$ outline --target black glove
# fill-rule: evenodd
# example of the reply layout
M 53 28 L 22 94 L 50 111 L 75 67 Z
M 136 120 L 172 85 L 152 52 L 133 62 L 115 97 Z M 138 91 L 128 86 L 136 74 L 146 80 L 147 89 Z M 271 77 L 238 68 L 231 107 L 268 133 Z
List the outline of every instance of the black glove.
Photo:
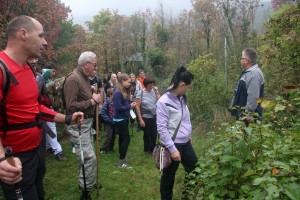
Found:
M 66 125 L 70 125 L 72 118 L 73 114 L 68 114 L 70 115 L 66 115 L 65 119 L 65 123 Z

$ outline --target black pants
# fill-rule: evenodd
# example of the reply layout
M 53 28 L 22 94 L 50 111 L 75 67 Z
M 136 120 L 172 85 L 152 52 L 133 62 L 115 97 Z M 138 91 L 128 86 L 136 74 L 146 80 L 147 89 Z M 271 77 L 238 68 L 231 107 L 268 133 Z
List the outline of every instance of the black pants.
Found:
M 113 150 L 114 149 L 115 137 L 115 130 L 114 126 L 112 126 L 109 124 L 105 124 L 106 137 L 102 147 L 101 150 L 108 152 L 109 150 Z
M 44 194 L 45 196 L 43 185 L 43 181 L 46 170 L 45 163 L 45 148 L 42 148 L 42 145 L 37 148 L 24 152 L 14 154 L 14 156 L 19 158 L 22 163 L 22 179 L 19 184 L 20 185 L 23 197 L 24 200 L 44 200 Z M 14 188 L 14 185 L 9 185 L 4 183 L 0 181 L 6 200 L 15 200 L 17 199 Z
M 128 126 L 128 121 L 130 120 L 123 120 L 119 122 L 117 122 L 115 123 L 116 131 L 117 132 L 119 133 L 119 148 L 120 160 L 125 159 L 127 152 L 131 137 L 130 139 L 130 136 Z
M 152 153 L 154 149 L 156 144 L 157 134 L 156 117 L 154 118 L 143 118 L 144 124 L 145 122 L 145 127 L 143 129 L 144 134 L 143 138 L 144 142 L 144 152 L 148 152 Z
M 171 200 L 173 195 L 173 189 L 175 177 L 176 172 L 179 166 L 180 161 L 179 163 L 173 160 L 171 164 L 168 168 L 164 169 L 161 178 L 160 187 L 161 199 L 164 200 Z M 197 157 L 190 142 L 183 144 L 175 144 L 176 148 L 180 152 L 181 156 L 181 162 L 186 172 L 189 173 L 194 170 L 198 161 Z

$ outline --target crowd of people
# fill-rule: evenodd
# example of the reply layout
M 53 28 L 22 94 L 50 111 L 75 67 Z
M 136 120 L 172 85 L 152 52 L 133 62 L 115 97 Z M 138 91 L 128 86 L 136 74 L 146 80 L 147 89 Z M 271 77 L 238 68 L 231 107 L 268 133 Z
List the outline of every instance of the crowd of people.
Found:
M 119 158 L 118 167 L 129 169 L 133 167 L 127 160 L 127 152 L 130 144 L 129 123 L 133 125 L 135 120 L 131 113 L 136 113 L 138 125 L 143 131 L 144 152 L 148 155 L 152 153 L 159 139 L 170 153 L 173 161 L 169 167 L 163 170 L 160 185 L 161 199 L 172 199 L 175 175 L 180 162 L 188 173 L 194 169 L 198 160 L 191 141 L 192 127 L 186 94 L 192 86 L 194 75 L 184 67 L 179 67 L 173 76 L 169 87 L 164 94 L 160 94 L 153 77 L 146 75 L 144 70 L 140 68 L 138 79 L 133 72 L 129 75 L 119 71 L 115 73 L 109 69 L 103 81 L 97 75 L 97 57 L 95 53 L 88 51 L 82 52 L 78 59 L 78 66 L 64 79 L 62 87 L 62 95 L 66 110 L 66 115 L 58 113 L 58 109 L 54 106 L 52 94 L 47 91 L 47 86 L 53 82 L 57 68 L 54 63 L 48 61 L 41 71 L 37 63 L 37 58 L 41 56 L 47 45 L 42 26 L 36 19 L 26 16 L 18 16 L 8 23 L 6 33 L 8 37 L 7 47 L 0 54 L 1 63 L 0 88 L 1 110 L 0 123 L 0 183 L 6 199 L 16 199 L 16 184 L 20 188 L 24 199 L 36 200 L 44 199 L 43 179 L 45 174 L 45 151 L 50 152 L 60 161 L 67 160 L 57 139 L 56 122 L 65 123 L 78 161 L 78 184 L 82 192 L 81 200 L 91 199 L 90 192 L 93 188 L 101 187 L 96 184 L 96 150 L 104 155 L 114 150 L 116 135 L 118 133 L 118 142 Z M 256 62 L 256 50 L 247 48 L 242 53 L 241 63 L 245 70 L 239 79 L 230 107 L 239 106 L 244 109 L 230 111 L 239 119 L 245 112 L 257 112 L 260 118 L 262 112 L 261 107 L 256 102 L 257 98 L 263 97 L 264 81 L 263 75 Z M 97 128 L 103 125 L 106 135 L 100 150 L 93 147 Z M 12 148 L 15 162 L 14 166 L 7 162 L 3 149 L 8 146 Z M 100 120 L 95 120 L 98 114 Z M 7 70 L 2 67 L 7 66 Z

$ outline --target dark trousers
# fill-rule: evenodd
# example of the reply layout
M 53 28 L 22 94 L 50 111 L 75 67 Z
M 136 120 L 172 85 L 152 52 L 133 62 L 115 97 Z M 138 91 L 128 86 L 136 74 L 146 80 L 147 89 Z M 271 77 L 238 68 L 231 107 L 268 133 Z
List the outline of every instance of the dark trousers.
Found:
M 44 194 L 45 196 L 43 185 L 43 181 L 46 170 L 45 163 L 45 148 L 42 148 L 42 145 L 37 148 L 24 152 L 14 154 L 14 156 L 19 158 L 22 163 L 22 179 L 19 184 L 21 188 L 22 194 L 24 200 L 44 200 Z M 17 198 L 15 192 L 14 185 L 9 185 L 4 183 L 0 181 L 6 200 L 16 200 Z
M 180 161 L 179 163 L 173 160 L 171 164 L 168 168 L 164 169 L 161 178 L 160 187 L 161 199 L 164 200 L 171 200 L 173 195 L 173 189 L 175 177 L 176 172 L 179 166 Z M 197 157 L 190 142 L 183 144 L 175 144 L 176 148 L 180 152 L 181 156 L 181 162 L 186 172 L 189 173 L 194 170 L 198 161 Z
M 128 126 L 128 121 L 130 120 L 123 120 L 119 122 L 114 123 L 117 130 L 116 130 L 119 134 L 119 148 L 120 160 L 125 159 L 127 152 L 130 141 L 130 136 Z
M 103 121 L 102 122 L 102 118 L 100 114 L 99 115 L 98 120 L 98 124 L 99 130 L 101 130 Z M 92 128 L 95 130 L 96 130 L 96 118 L 94 115 L 93 120 Z
M 152 153 L 156 145 L 157 134 L 156 117 L 154 118 L 143 118 L 144 124 L 145 122 L 145 127 L 143 129 L 144 134 L 143 138 L 144 142 L 144 151 Z
M 106 137 L 102 148 L 101 149 L 101 150 L 109 152 L 107 151 L 112 150 L 114 149 L 115 137 L 115 132 L 114 127 L 109 124 L 105 124 Z

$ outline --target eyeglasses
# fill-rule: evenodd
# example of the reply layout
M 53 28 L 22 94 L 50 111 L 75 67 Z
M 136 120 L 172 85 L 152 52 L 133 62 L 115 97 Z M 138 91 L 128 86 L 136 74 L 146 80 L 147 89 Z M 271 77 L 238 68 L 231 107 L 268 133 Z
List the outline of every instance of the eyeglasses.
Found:
M 243 60 L 244 59 L 248 59 L 246 58 L 241 57 L 240 59 Z
M 88 61 L 86 62 L 89 63 L 93 65 L 94 65 L 95 68 L 97 65 L 97 63 L 93 63 Z

